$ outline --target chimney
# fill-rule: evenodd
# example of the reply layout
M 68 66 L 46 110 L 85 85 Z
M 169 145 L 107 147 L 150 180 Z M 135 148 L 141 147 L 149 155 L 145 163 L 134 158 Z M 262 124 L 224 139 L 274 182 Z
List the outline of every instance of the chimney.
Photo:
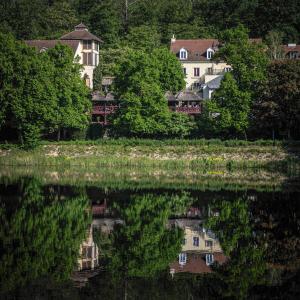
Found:
M 176 42 L 176 38 L 174 34 L 173 35 L 171 39 L 171 43 L 175 43 Z

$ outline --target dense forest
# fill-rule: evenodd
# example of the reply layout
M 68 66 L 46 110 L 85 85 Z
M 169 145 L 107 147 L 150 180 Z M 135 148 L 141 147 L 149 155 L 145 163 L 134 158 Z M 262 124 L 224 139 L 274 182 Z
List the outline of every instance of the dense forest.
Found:
M 242 24 L 250 30 L 250 37 L 264 37 L 271 31 L 278 31 L 282 33 L 284 42 L 300 42 L 300 0 L 294 0 L 161 0 L 29 0 L 2 0 L 0 4 L 0 30 L 5 32 L 10 31 L 19 39 L 55 38 L 72 29 L 76 23 L 83 22 L 89 27 L 91 31 L 103 39 L 105 47 L 114 46 L 126 38 L 127 33 L 142 26 L 145 31 L 149 27 L 158 34 L 162 43 L 166 44 L 174 33 L 178 38 L 200 38 L 215 37 L 223 30 Z
M 34 148 L 41 138 L 54 139 L 100 138 L 104 134 L 113 137 L 163 138 L 186 137 L 259 139 L 300 139 L 300 134 L 300 60 L 284 59 L 282 44 L 300 42 L 300 1 L 258 0 L 150 0 L 3 0 L 0 4 L 0 125 L 1 140 L 12 140 Z M 204 103 L 203 113 L 198 117 L 189 117 L 184 114 L 169 111 L 165 95 L 169 92 L 176 93 L 184 89 L 185 83 L 181 64 L 168 49 L 170 39 L 174 35 L 178 38 L 218 38 L 222 46 L 213 58 L 227 62 L 233 70 L 225 75 L 220 87 L 214 94 L 212 100 Z M 110 128 L 104 130 L 98 123 L 95 129 L 90 123 L 91 109 L 90 92 L 80 78 L 80 64 L 73 64 L 73 56 L 69 49 L 60 45 L 40 55 L 21 41 L 31 39 L 54 39 L 73 29 L 80 22 L 84 22 L 91 32 L 102 38 L 99 66 L 94 70 L 94 89 L 102 92 L 102 76 L 113 76 L 115 80 L 111 88 L 117 99 L 121 99 L 118 104 L 120 108 L 110 119 Z M 264 43 L 254 43 L 249 39 L 261 37 Z

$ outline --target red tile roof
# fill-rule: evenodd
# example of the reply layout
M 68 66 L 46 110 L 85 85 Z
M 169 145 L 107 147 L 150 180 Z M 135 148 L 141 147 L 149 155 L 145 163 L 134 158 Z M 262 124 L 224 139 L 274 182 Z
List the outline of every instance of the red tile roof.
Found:
M 219 45 L 219 41 L 216 39 L 195 39 L 191 40 L 177 40 L 173 42 L 171 42 L 171 46 L 170 48 L 173 53 L 179 57 L 179 53 L 180 49 L 184 48 L 188 52 L 188 56 L 187 61 L 207 61 L 206 52 L 208 48 L 216 49 Z
M 169 265 L 171 271 L 172 269 L 177 273 L 211 273 L 212 271 L 211 266 L 206 265 L 205 257 L 205 253 L 187 253 L 187 261 L 185 265 L 180 265 L 178 261 L 174 262 Z M 226 256 L 221 252 L 215 252 L 214 255 L 214 261 L 220 264 L 221 265 L 225 263 L 228 260 Z
M 66 45 L 72 48 L 73 52 L 75 53 L 78 47 L 79 43 L 79 41 L 75 40 L 25 40 L 24 42 L 29 46 L 37 48 L 38 50 L 39 51 L 43 49 L 45 49 L 54 48 L 56 44 L 60 43 L 64 45 Z
M 177 40 L 177 38 L 175 41 L 171 41 L 170 51 L 171 50 L 178 58 L 179 56 L 179 52 L 183 47 L 188 53 L 188 57 L 185 61 L 208 61 L 206 52 L 210 48 L 214 50 L 217 50 L 220 45 L 220 44 L 219 40 L 215 39 L 181 39 Z M 256 43 L 261 43 L 263 39 L 259 38 L 253 38 L 255 39 L 250 39 L 251 42 Z
M 298 52 L 299 54 L 299 59 L 300 57 L 300 45 L 293 44 L 291 45 L 283 45 L 283 50 L 285 54 L 286 55 L 287 55 L 291 52 Z

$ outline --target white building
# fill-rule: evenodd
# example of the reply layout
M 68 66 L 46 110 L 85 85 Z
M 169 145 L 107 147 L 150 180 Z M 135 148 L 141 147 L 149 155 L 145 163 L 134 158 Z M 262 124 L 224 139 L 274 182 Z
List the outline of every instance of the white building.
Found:
M 171 40 L 171 44 L 170 48 L 180 61 L 182 65 L 183 71 L 186 77 L 185 79 L 186 83 L 186 89 L 197 91 L 201 91 L 204 99 L 210 99 L 214 90 L 220 86 L 220 83 L 225 73 L 231 70 L 231 66 L 225 62 L 219 61 L 214 61 L 212 58 L 216 51 L 217 51 L 220 44 L 218 40 L 214 39 L 205 39 L 183 40 L 177 40 L 174 36 Z
M 39 52 L 45 51 L 50 48 L 54 48 L 56 44 L 60 43 L 64 45 L 68 45 L 73 51 L 74 55 L 74 60 L 78 60 L 79 63 L 83 65 L 82 76 L 85 80 L 88 87 L 92 89 L 93 87 L 93 72 L 96 67 L 99 63 L 99 47 L 102 42 L 98 37 L 89 32 L 87 27 L 83 23 L 77 25 L 72 32 L 66 34 L 57 40 L 28 40 L 24 42 L 28 45 L 37 48 Z

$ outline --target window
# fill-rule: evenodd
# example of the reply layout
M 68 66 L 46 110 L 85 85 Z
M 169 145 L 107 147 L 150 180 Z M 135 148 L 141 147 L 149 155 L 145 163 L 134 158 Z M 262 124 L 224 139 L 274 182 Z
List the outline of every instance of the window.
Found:
M 181 265 L 185 265 L 187 260 L 187 254 L 185 253 L 180 253 L 179 256 L 179 264 Z
M 99 51 L 99 43 L 95 41 L 93 43 L 93 48 L 95 51 Z
M 207 70 L 208 75 L 213 75 L 213 68 L 209 67 Z
M 211 59 L 214 53 L 214 49 L 213 51 L 210 47 L 208 50 L 207 48 L 207 59 Z
M 182 245 L 185 245 L 186 244 L 186 240 L 185 237 L 182 241 Z
M 184 75 L 187 75 L 186 68 L 183 68 L 183 71 Z
M 94 53 L 94 65 L 97 66 L 99 62 L 99 55 L 96 53 Z
M 299 58 L 299 52 L 295 51 L 290 51 L 292 52 L 289 52 L 290 59 L 295 59 Z
M 232 70 L 231 67 L 225 67 L 224 70 L 226 72 L 230 72 Z
M 200 68 L 194 68 L 194 75 L 195 77 L 199 77 L 200 75 Z
M 179 55 L 180 59 L 187 59 L 187 51 L 186 50 L 182 48 L 180 51 Z
M 208 255 L 207 253 L 205 259 L 206 257 L 206 265 L 209 265 L 213 264 L 214 260 L 214 258 L 213 254 L 209 253 Z
M 83 53 L 83 65 L 91 66 L 95 65 L 93 63 L 93 53 Z
M 84 78 L 85 82 L 87 87 L 90 87 L 91 81 L 90 82 L 90 77 L 86 74 L 85 73 Z
M 212 247 L 213 245 L 213 241 L 209 240 L 206 240 L 205 243 L 205 247 Z
M 193 237 L 193 246 L 199 247 L 199 237 Z
M 84 39 L 83 44 L 83 48 L 84 50 L 88 50 L 92 49 L 92 41 L 85 41 Z

